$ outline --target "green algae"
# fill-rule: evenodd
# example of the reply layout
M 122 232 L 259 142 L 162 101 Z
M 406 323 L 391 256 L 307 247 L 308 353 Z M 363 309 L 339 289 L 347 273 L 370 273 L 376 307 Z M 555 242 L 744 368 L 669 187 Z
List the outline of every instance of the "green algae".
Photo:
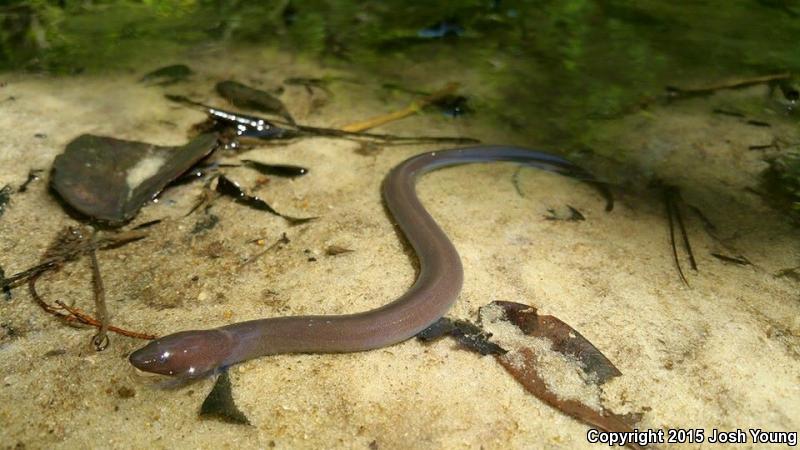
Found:
M 493 122 L 499 130 L 512 132 L 542 146 L 586 150 L 625 163 L 632 152 L 616 144 L 621 117 L 649 114 L 640 107 L 662 97 L 666 85 L 695 85 L 726 78 L 755 76 L 786 71 L 800 73 L 800 55 L 795 44 L 800 32 L 800 7 L 782 0 L 700 2 L 689 5 L 651 0 L 550 0 L 546 1 L 454 0 L 440 2 L 374 1 L 272 0 L 263 2 L 195 0 L 103 0 L 90 2 L 62 0 L 27 0 L 11 2 L 0 8 L 0 70 L 22 70 L 56 74 L 149 71 L 152 59 L 180 59 L 188 50 L 206 45 L 225 47 L 268 46 L 324 62 L 328 66 L 423 90 L 446 81 L 461 80 L 481 120 Z M 764 111 L 774 106 L 754 98 L 730 99 L 735 108 L 755 120 L 764 120 Z M 443 21 L 457 25 L 464 33 L 438 38 L 423 37 L 419 31 Z M 770 120 L 796 121 L 795 117 L 778 115 Z M 793 180 L 794 175 L 788 174 L 780 180 Z

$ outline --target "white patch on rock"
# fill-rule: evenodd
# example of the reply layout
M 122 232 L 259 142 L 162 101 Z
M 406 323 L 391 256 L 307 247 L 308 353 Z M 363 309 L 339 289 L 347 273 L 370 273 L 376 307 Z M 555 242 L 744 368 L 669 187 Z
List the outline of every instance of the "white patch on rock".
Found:
M 166 158 L 160 155 L 149 155 L 141 160 L 133 167 L 129 170 L 126 178 L 126 182 L 131 192 L 132 192 L 145 181 L 155 175 L 166 162 Z

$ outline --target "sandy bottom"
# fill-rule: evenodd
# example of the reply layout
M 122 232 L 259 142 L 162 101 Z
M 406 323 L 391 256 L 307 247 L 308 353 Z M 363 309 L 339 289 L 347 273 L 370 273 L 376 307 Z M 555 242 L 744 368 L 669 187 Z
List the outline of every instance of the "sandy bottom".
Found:
M 609 164 L 597 167 L 609 178 L 624 179 L 634 172 L 659 177 L 682 187 L 686 203 L 701 207 L 718 228 L 719 241 L 707 234 L 697 217 L 684 210 L 700 270 L 687 272 L 691 288 L 680 283 L 671 255 L 663 205 L 654 191 L 618 190 L 617 208 L 607 214 L 596 191 L 575 181 L 527 168 L 519 175 L 520 197 L 511 182 L 514 165 L 494 164 L 453 168 L 427 175 L 417 186 L 422 201 L 451 237 L 463 258 L 466 282 L 451 317 L 476 320 L 478 308 L 496 299 L 527 303 L 574 326 L 624 373 L 603 387 L 602 402 L 617 413 L 644 412 L 639 428 L 671 428 L 800 430 L 800 296 L 797 282 L 776 273 L 800 264 L 796 231 L 744 187 L 756 187 L 762 156 L 746 146 L 768 142 L 775 133 L 798 142 L 797 127 L 750 128 L 732 119 L 710 115 L 708 104 L 688 103 L 622 119 L 615 140 L 628 158 L 624 170 Z M 199 407 L 213 383 L 208 379 L 179 390 L 159 390 L 130 366 L 125 357 L 143 342 L 113 335 L 109 349 L 97 353 L 89 343 L 93 330 L 70 328 L 44 313 L 21 286 L 10 301 L 0 300 L 0 442 L 7 448 L 538 448 L 600 448 L 585 441 L 588 427 L 546 406 L 523 389 L 493 358 L 466 352 L 447 339 L 426 346 L 413 340 L 375 351 L 337 355 L 283 355 L 250 361 L 231 369 L 234 397 L 253 425 L 243 426 L 198 418 Z M 185 215 L 202 190 L 200 182 L 167 190 L 157 204 L 146 206 L 132 224 L 166 218 L 146 239 L 98 254 L 114 325 L 159 334 L 268 316 L 357 312 L 379 306 L 403 292 L 413 281 L 415 270 L 381 203 L 379 187 L 385 173 L 402 160 L 435 146 L 368 147 L 342 140 L 308 139 L 248 151 L 240 157 L 310 167 L 310 175 L 293 180 L 273 178 L 256 191 L 277 209 L 293 216 L 320 215 L 320 220 L 291 228 L 280 218 L 219 199 L 210 210 L 221 222 L 207 232 L 191 233 L 202 214 Z M 269 89 L 288 76 L 314 76 L 331 71 L 272 52 L 229 56 L 229 64 L 210 64 L 189 83 L 165 89 L 135 83 L 142 73 L 102 78 L 74 77 L 58 79 L 5 75 L 0 90 L 0 185 L 20 186 L 30 169 L 49 169 L 55 156 L 78 134 L 91 133 L 163 144 L 183 144 L 188 127 L 204 115 L 166 102 L 161 95 L 168 90 L 215 102 L 213 82 L 229 77 Z M 31 184 L 27 192 L 14 194 L 0 222 L 0 264 L 9 275 L 34 265 L 60 229 L 78 223 L 66 215 L 47 189 L 46 179 Z M 365 79 L 362 86 L 335 84 L 327 105 L 316 109 L 303 88 L 291 87 L 283 97 L 300 122 L 335 127 L 404 105 L 402 100 L 381 101 L 378 84 Z M 409 134 L 471 135 L 488 142 L 537 145 L 482 122 L 479 115 L 457 120 L 428 113 L 385 127 L 380 131 Z M 41 279 L 42 296 L 92 310 L 91 270 L 85 258 Z M 548 208 L 564 210 L 568 203 L 586 215 L 583 222 L 545 221 Z M 284 232 L 291 242 L 243 267 L 242 261 L 265 249 L 251 240 L 276 241 Z M 242 167 L 224 172 L 246 187 L 255 186 L 263 176 Z M 709 253 L 744 254 L 753 266 L 724 264 Z M 201 54 L 186 59 L 196 69 L 220 56 Z M 333 244 L 353 251 L 329 257 L 324 250 Z M 708 443 L 681 448 L 722 448 Z

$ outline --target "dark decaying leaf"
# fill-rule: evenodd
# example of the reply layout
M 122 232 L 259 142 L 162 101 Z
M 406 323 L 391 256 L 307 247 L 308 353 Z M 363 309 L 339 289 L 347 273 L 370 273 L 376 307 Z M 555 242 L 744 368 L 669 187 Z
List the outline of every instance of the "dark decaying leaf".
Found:
M 11 301 L 11 288 L 7 284 L 5 276 L 5 272 L 1 265 L 0 267 L 0 285 L 2 285 L 2 289 L 3 295 L 7 301 Z
M 520 383 L 531 393 L 544 402 L 570 416 L 601 430 L 609 432 L 633 432 L 632 427 L 625 422 L 622 417 L 604 409 L 599 412 L 576 400 L 568 399 L 563 399 L 548 389 L 547 385 L 539 375 L 536 369 L 537 359 L 532 349 L 528 348 L 521 348 L 514 352 L 496 356 L 497 361 Z M 631 448 L 638 449 L 643 448 L 635 443 L 627 443 Z
M 282 117 L 291 124 L 296 123 L 283 103 L 276 97 L 264 91 L 253 88 L 233 80 L 226 80 L 216 84 L 216 89 L 218 93 L 236 107 L 240 108 L 253 110 Z
M 469 322 L 451 319 L 443 317 L 433 324 L 421 332 L 416 335 L 417 339 L 426 342 L 433 341 L 445 336 L 451 336 L 461 345 L 467 349 L 482 355 L 500 355 L 506 353 L 504 349 L 489 340 L 492 335 L 479 327 Z
M 176 64 L 159 68 L 144 75 L 139 81 L 143 83 L 150 83 L 164 86 L 176 83 L 184 80 L 194 73 L 189 67 L 183 64 Z
M 51 183 L 53 188 L 69 206 L 91 219 L 118 226 L 132 219 L 142 206 L 153 198 L 168 184 L 214 150 L 218 139 L 212 134 L 203 134 L 181 147 L 164 147 L 142 142 L 128 141 L 92 135 L 83 135 L 70 142 L 63 153 L 57 156 L 54 162 Z
M 794 268 L 785 268 L 778 271 L 774 276 L 776 278 L 786 278 L 796 282 L 800 282 L 800 267 L 796 267 Z
M 585 373 L 595 375 L 599 383 L 601 384 L 616 376 L 620 376 L 621 372 L 595 347 L 585 338 L 570 326 L 554 316 L 544 315 L 538 315 L 535 308 L 519 303 L 498 301 L 490 304 L 500 306 L 505 312 L 506 318 L 523 331 L 526 335 L 545 338 L 551 341 L 553 351 L 574 357 L 579 360 Z
M 499 307 L 504 311 L 505 319 L 520 329 L 525 335 L 547 339 L 551 344 L 551 350 L 577 359 L 585 373 L 593 375 L 599 384 L 622 373 L 598 350 L 578 332 L 554 316 L 538 315 L 535 308 L 527 305 L 511 302 L 494 302 L 485 307 Z M 497 361 L 527 390 L 542 401 L 566 414 L 594 427 L 607 432 L 633 432 L 632 427 L 620 416 L 602 407 L 598 411 L 575 399 L 563 398 L 551 390 L 542 378 L 538 369 L 539 363 L 534 348 L 521 345 L 504 354 L 496 356 Z M 643 448 L 634 442 L 628 442 L 628 446 L 635 449 Z
M 278 212 L 263 200 L 257 197 L 248 195 L 240 188 L 238 184 L 230 180 L 222 174 L 218 178 L 218 182 L 216 187 L 216 191 L 221 194 L 233 198 L 236 202 L 257 210 L 266 211 L 283 218 L 288 221 L 291 225 L 298 225 L 316 219 L 316 217 L 302 218 L 298 218 L 282 214 Z
M 549 215 L 544 216 L 545 220 L 556 221 L 584 221 L 585 217 L 580 211 L 570 205 L 566 205 L 568 212 L 567 214 L 562 213 L 557 211 L 553 208 L 549 208 L 548 211 Z
M 294 178 L 308 174 L 308 169 L 300 166 L 276 164 L 268 164 L 246 159 L 241 161 L 245 166 L 253 169 L 264 175 L 272 175 L 290 178 Z
M 166 94 L 165 98 L 171 101 L 202 110 L 208 115 L 208 119 L 192 127 L 194 131 L 202 133 L 218 133 L 223 141 L 230 141 L 230 143 L 243 139 L 252 143 L 277 139 L 292 139 L 301 135 L 299 131 L 281 127 L 263 118 L 215 108 L 180 95 Z
M 205 215 L 196 222 L 194 227 L 191 233 L 196 234 L 204 232 L 210 230 L 216 226 L 219 222 L 219 216 L 209 213 L 207 208 Z
M 507 371 L 532 394 L 544 402 L 568 415 L 603 431 L 627 432 L 633 430 L 629 423 L 631 418 L 641 417 L 635 414 L 622 416 L 600 407 L 598 411 L 575 399 L 563 398 L 548 388 L 537 369 L 539 364 L 534 348 L 515 344 L 513 348 L 504 348 L 490 341 L 492 334 L 480 327 L 468 322 L 442 318 L 417 335 L 418 340 L 426 342 L 450 335 L 467 349 L 483 355 L 492 354 Z M 522 304 L 510 302 L 494 302 L 481 309 L 481 315 L 490 308 L 500 307 L 504 314 L 499 320 L 509 322 L 521 330 L 525 335 L 547 339 L 551 344 L 551 350 L 577 359 L 583 371 L 599 384 L 621 374 L 618 369 L 587 340 L 568 325 L 555 317 L 537 314 L 535 308 Z M 632 442 L 627 444 L 630 448 L 641 449 L 638 444 Z
M 710 255 L 720 260 L 727 263 L 731 263 L 739 265 L 753 265 L 746 257 L 740 255 L 738 256 L 730 256 L 719 253 L 712 252 Z
M 202 404 L 199 415 L 201 417 L 208 418 L 212 418 L 235 424 L 250 425 L 250 422 L 246 415 L 239 410 L 234 401 L 232 394 L 231 382 L 227 371 L 222 371 L 216 381 L 214 386 Z
M 130 229 L 133 230 L 140 230 L 152 227 L 159 224 L 164 220 L 162 219 L 157 219 L 149 221 L 134 226 Z
M 22 193 L 27 191 L 28 187 L 31 183 L 40 179 L 39 174 L 44 171 L 41 169 L 31 169 L 28 174 L 26 181 L 21 184 L 16 191 Z
M 454 321 L 446 317 L 442 317 L 427 328 L 423 330 L 416 335 L 417 339 L 423 342 L 431 342 L 439 339 L 445 336 L 451 336 L 452 333 L 455 327 L 453 323 Z
M 336 256 L 344 254 L 353 252 L 354 250 L 337 245 L 329 245 L 325 250 L 325 254 L 328 256 Z
M 9 201 L 13 190 L 10 185 L 5 185 L 0 191 L 0 217 L 5 212 L 5 208 Z

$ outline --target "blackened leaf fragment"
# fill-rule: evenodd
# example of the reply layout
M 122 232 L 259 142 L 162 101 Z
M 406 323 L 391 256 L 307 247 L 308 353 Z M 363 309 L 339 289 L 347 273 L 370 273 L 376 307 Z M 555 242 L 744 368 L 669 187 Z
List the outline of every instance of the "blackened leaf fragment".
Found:
M 742 113 L 738 111 L 731 110 L 720 108 L 716 108 L 712 110 L 712 113 L 734 117 L 742 118 L 747 117 Z
M 19 193 L 26 192 L 28 187 L 31 182 L 36 181 L 40 179 L 39 173 L 43 171 L 42 169 L 33 169 L 29 171 L 28 176 L 26 180 L 17 190 Z
M 230 379 L 226 369 L 219 376 L 216 381 L 214 386 L 202 404 L 199 415 L 201 417 L 212 418 L 235 424 L 252 425 L 244 413 L 241 412 L 235 404 L 233 397 Z
M 445 336 L 452 336 L 456 341 L 467 349 L 483 355 L 500 355 L 507 352 L 496 344 L 489 341 L 491 335 L 479 327 L 469 322 L 449 319 L 443 317 L 426 329 L 417 334 L 417 338 L 424 342 L 428 342 L 433 341 Z
M 279 99 L 264 91 L 250 87 L 236 81 L 228 80 L 217 83 L 216 87 L 217 93 L 236 107 L 258 111 L 264 113 L 276 115 L 283 118 L 291 124 L 296 123 L 285 106 Z
M 161 223 L 163 219 L 156 219 L 154 220 L 148 221 L 137 225 L 131 228 L 131 230 L 140 230 L 152 227 Z
M 666 185 L 662 186 L 664 202 L 667 216 L 670 235 L 670 240 L 673 257 L 680 278 L 684 284 L 688 287 L 689 283 L 682 269 L 678 255 L 675 240 L 675 227 L 674 222 L 676 221 L 682 236 L 683 245 L 688 255 L 691 268 L 696 272 L 698 268 L 690 243 L 681 212 L 680 207 L 681 196 L 680 191 L 677 187 Z
M 233 198 L 235 202 L 239 203 L 254 209 L 268 212 L 281 217 L 288 221 L 292 225 L 296 225 L 308 222 L 317 218 L 316 217 L 300 218 L 289 216 L 279 213 L 263 200 L 257 197 L 248 195 L 240 188 L 238 184 L 230 180 L 223 175 L 219 175 L 216 190 L 220 194 Z
M 245 166 L 253 169 L 264 175 L 272 175 L 284 177 L 293 178 L 305 175 L 308 173 L 308 169 L 303 167 L 291 165 L 271 164 L 262 163 L 257 161 L 249 160 L 240 160 Z
M 13 191 L 10 185 L 5 185 L 0 191 L 0 216 L 2 216 L 5 210 L 5 208 L 9 201 Z
M 328 256 L 337 256 L 342 254 L 349 253 L 353 252 L 354 250 L 340 246 L 336 245 L 329 245 L 325 250 L 325 254 Z
M 556 221 L 584 221 L 585 218 L 581 212 L 575 208 L 569 205 L 566 205 L 569 212 L 567 216 L 559 213 L 554 208 L 550 208 L 547 210 L 550 215 L 544 216 L 545 220 Z
M 460 24 L 453 19 L 448 19 L 437 22 L 425 28 L 418 30 L 417 35 L 418 37 L 428 39 L 438 39 L 461 36 L 465 30 Z
M 8 286 L 6 281 L 4 269 L 0 265 L 0 286 L 2 286 L 2 291 L 6 301 L 10 301 L 11 299 L 11 290 L 10 286 Z
M 168 184 L 214 150 L 218 141 L 214 134 L 203 134 L 181 147 L 163 147 L 141 142 L 128 141 L 93 135 L 83 135 L 70 142 L 63 153 L 57 156 L 53 165 L 52 187 L 68 205 L 89 218 L 113 225 L 120 225 L 133 218 L 141 207 L 153 198 Z
M 444 115 L 455 118 L 472 112 L 473 110 L 469 107 L 467 96 L 447 95 L 432 103 L 432 105 L 438 107 Z
M 575 221 L 583 221 L 586 219 L 585 218 L 581 212 L 575 208 L 569 205 L 567 205 L 567 206 L 570 211 L 570 217 L 566 220 Z
M 507 352 L 496 344 L 489 341 L 491 334 L 486 332 L 475 325 L 468 322 L 456 321 L 455 328 L 451 334 L 459 344 L 482 355 L 501 355 Z
M 176 83 L 184 80 L 194 73 L 188 66 L 181 64 L 177 64 L 175 65 L 171 65 L 160 68 L 146 74 L 141 78 L 140 82 L 145 83 L 149 83 L 164 86 Z
M 222 164 L 218 162 L 207 163 L 205 160 L 200 162 L 191 168 L 169 183 L 168 187 L 171 187 L 191 183 L 202 179 L 216 172 L 221 168 L 234 167 L 241 167 L 237 164 Z
M 748 120 L 744 123 L 754 126 L 759 127 L 771 127 L 771 124 L 768 123 L 763 121 L 755 120 Z
M 427 328 L 423 330 L 416 335 L 417 339 L 423 342 L 429 342 L 440 339 L 445 336 L 450 336 L 455 327 L 452 320 L 446 317 L 442 317 Z
M 786 278 L 796 282 L 800 282 L 800 267 L 796 267 L 794 268 L 785 268 L 778 271 L 774 276 L 776 278 Z
M 557 352 L 574 357 L 579 360 L 585 373 L 596 375 L 598 382 L 601 384 L 616 376 L 620 376 L 621 372 L 589 341 L 570 326 L 554 316 L 544 315 L 538 315 L 535 307 L 513 302 L 503 302 L 499 301 L 489 304 L 500 306 L 505 312 L 507 319 L 523 331 L 526 335 L 546 338 L 552 342 L 552 349 Z
M 719 253 L 712 252 L 710 255 L 724 262 L 731 263 L 739 265 L 753 265 L 746 257 L 740 255 L 738 256 L 730 256 Z
M 219 221 L 219 217 L 213 214 L 209 213 L 207 208 L 205 215 L 196 222 L 194 227 L 191 233 L 196 234 L 207 231 L 213 228 L 217 225 Z

